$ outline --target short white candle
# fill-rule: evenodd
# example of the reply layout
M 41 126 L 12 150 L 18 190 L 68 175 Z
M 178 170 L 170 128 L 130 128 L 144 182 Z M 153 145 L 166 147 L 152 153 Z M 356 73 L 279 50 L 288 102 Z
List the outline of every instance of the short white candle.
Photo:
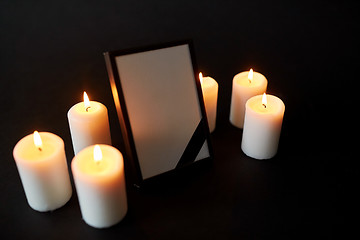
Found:
M 230 122 L 235 126 L 239 128 L 243 128 L 245 111 L 245 105 L 247 100 L 252 97 L 259 94 L 266 92 L 267 84 L 267 79 L 261 73 L 255 72 L 251 69 L 248 71 L 242 72 L 238 74 L 233 78 L 232 93 L 230 113 Z
M 89 101 L 87 94 L 84 91 L 84 102 L 78 103 L 69 109 L 68 114 L 67 113 L 74 151 L 75 155 L 84 148 L 91 145 L 96 144 L 106 144 L 111 145 L 111 137 L 109 124 L 108 117 L 108 112 L 106 107 L 101 103 L 94 101 Z
M 89 225 L 96 228 L 105 228 L 114 225 L 123 219 L 127 211 L 127 203 L 124 170 L 123 157 L 119 150 L 111 146 L 101 144 L 87 147 L 78 153 L 73 160 L 71 166 L 82 215 L 85 222 Z
M 72 190 L 69 177 L 63 140 L 56 135 L 48 132 L 39 132 L 35 131 L 34 133 L 24 137 L 17 143 L 13 150 L 13 154 L 19 173 L 28 203 L 35 210 L 42 212 L 54 210 L 61 207 L 67 203 L 72 194 Z
M 215 130 L 216 122 L 217 105 L 218 91 L 218 84 L 213 78 L 209 77 L 203 77 L 202 73 L 199 73 L 199 76 L 201 84 L 205 108 L 207 116 L 210 132 L 212 132 Z
M 285 108 L 285 106 L 282 100 L 276 96 L 263 94 L 255 96 L 249 99 L 246 104 L 246 109 L 244 125 L 241 148 L 246 155 L 256 159 L 268 159 L 273 157 L 277 152 Z

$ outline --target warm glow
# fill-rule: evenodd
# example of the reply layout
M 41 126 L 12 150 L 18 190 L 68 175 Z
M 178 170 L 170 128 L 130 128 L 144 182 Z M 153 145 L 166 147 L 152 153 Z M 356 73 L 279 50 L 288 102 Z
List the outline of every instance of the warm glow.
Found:
M 200 82 L 202 85 L 203 79 L 203 75 L 200 71 L 199 76 Z
M 90 105 L 90 101 L 88 96 L 86 92 L 84 91 L 83 97 L 84 99 L 85 110 L 88 111 L 88 110 L 91 106 Z
M 267 102 L 267 98 L 265 93 L 264 92 L 262 99 L 262 104 L 266 109 Z
M 95 145 L 93 154 L 94 156 L 94 160 L 96 163 L 100 163 L 100 162 L 102 159 L 102 152 L 99 145 Z
M 34 136 L 34 143 L 37 149 L 38 148 L 41 152 L 42 145 L 42 141 L 39 133 L 37 132 L 39 131 L 34 131 L 33 138 Z
M 252 82 L 253 78 L 253 69 L 251 68 L 248 74 L 248 79 L 250 83 Z

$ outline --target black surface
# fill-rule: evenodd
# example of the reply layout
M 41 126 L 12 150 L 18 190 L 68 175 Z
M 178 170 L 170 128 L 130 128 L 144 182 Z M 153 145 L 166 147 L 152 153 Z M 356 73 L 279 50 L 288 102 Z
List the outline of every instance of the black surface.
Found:
M 355 1 L 186 1 L 31 1 L 1 0 L 0 5 L 0 62 L 1 100 L 0 237 L 15 238 L 72 239 L 80 238 L 95 239 L 267 239 L 271 238 L 296 239 L 312 238 L 327 239 L 344 239 L 357 236 L 358 197 L 358 173 L 356 153 L 358 142 L 357 116 L 358 112 L 357 93 L 359 59 L 359 3 Z M 213 163 L 199 165 L 158 181 L 141 191 L 130 186 L 132 174 L 127 172 L 129 212 L 121 223 L 109 229 L 97 230 L 86 225 L 82 220 L 75 191 L 69 203 L 62 208 L 50 213 L 39 213 L 28 207 L 11 151 L 19 139 L 35 130 L 53 132 L 64 139 L 69 163 L 73 157 L 71 141 L 66 115 L 69 108 L 80 100 L 85 89 L 91 98 L 105 104 L 109 108 L 110 125 L 114 145 L 123 151 L 123 145 L 102 53 L 111 50 L 128 48 L 190 38 L 194 40 L 199 69 L 219 82 L 218 118 L 217 127 L 212 136 L 215 158 Z M 242 131 L 232 126 L 228 120 L 230 106 L 232 77 L 236 74 L 251 67 L 264 74 L 269 81 L 268 92 L 282 98 L 286 107 L 278 155 L 269 161 L 259 161 L 246 157 L 240 149 Z

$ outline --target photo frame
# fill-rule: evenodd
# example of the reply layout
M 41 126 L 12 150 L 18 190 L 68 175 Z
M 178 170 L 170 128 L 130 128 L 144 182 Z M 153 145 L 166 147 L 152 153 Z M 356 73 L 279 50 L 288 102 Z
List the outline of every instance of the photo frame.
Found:
M 136 173 L 139 184 L 143 181 L 165 173 L 173 171 L 198 161 L 213 158 L 212 148 L 200 83 L 198 77 L 193 45 L 192 41 L 182 41 L 126 50 L 112 51 L 104 53 L 108 74 L 127 154 Z

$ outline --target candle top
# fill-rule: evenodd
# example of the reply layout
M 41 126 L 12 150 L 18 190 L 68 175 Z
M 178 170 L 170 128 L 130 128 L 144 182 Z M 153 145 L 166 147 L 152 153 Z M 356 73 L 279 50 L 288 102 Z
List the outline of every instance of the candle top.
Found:
M 64 148 L 64 144 L 62 139 L 56 135 L 48 132 L 40 132 L 39 134 L 41 138 L 41 148 L 34 143 L 34 134 L 27 135 L 18 142 L 14 148 L 13 153 L 15 159 L 32 162 L 39 162 L 50 158 L 55 155 Z
M 265 84 L 263 83 L 268 81 L 267 80 L 264 75 L 260 74 L 262 73 L 254 72 L 250 73 L 250 71 L 244 71 L 246 72 L 242 72 L 234 76 L 234 79 L 237 84 L 244 87 L 256 87 L 260 85 Z M 252 78 L 253 79 L 249 80 L 249 73 Z
M 92 120 L 92 116 L 103 114 L 107 114 L 107 108 L 102 103 L 94 101 L 90 101 L 90 107 L 83 102 L 80 102 L 71 107 L 68 112 L 68 117 L 70 117 L 73 119 L 78 119 L 82 121 L 91 120 Z
M 266 102 L 263 101 L 264 95 L 258 95 L 249 99 L 246 103 L 246 108 L 249 108 L 258 113 L 261 114 L 278 115 L 278 114 L 282 115 L 283 114 L 285 110 L 285 106 L 282 100 L 279 98 L 275 96 L 271 95 L 266 95 Z
M 209 77 L 203 77 L 201 83 L 202 88 L 209 88 L 218 86 L 218 84 L 213 78 Z
M 90 146 L 80 151 L 74 158 L 71 164 L 73 170 L 77 171 L 77 173 L 82 175 L 85 177 L 103 177 L 105 176 L 110 177 L 119 174 L 119 170 L 123 169 L 123 159 L 122 155 L 119 150 L 109 145 L 99 144 L 100 145 Z M 100 146 L 101 152 L 101 157 L 94 156 L 94 150 L 95 146 Z

